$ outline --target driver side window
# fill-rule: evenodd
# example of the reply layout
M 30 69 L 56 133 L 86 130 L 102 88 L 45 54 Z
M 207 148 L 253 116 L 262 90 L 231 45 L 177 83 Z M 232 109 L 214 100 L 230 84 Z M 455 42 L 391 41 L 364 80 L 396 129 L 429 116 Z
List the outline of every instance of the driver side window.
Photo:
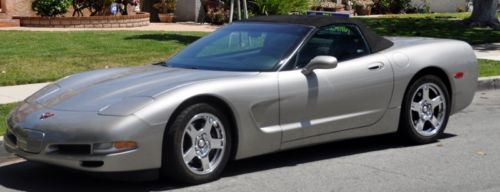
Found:
M 337 58 L 339 62 L 367 55 L 369 54 L 369 49 L 363 37 L 357 27 L 353 25 L 331 25 L 322 28 L 316 32 L 312 38 L 307 42 L 298 54 L 298 57 L 296 61 L 296 68 L 302 68 L 309 63 L 310 60 L 317 56 L 333 56 Z

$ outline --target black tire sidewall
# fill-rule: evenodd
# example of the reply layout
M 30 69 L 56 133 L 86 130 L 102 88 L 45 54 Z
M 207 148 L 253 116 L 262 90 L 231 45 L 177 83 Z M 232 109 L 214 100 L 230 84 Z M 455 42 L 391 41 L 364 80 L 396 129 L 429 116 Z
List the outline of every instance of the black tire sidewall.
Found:
M 444 131 L 447 125 L 448 120 L 450 115 L 451 107 L 451 103 L 450 96 L 448 90 L 446 86 L 440 78 L 433 75 L 427 75 L 419 78 L 411 84 L 403 99 L 403 103 L 402 107 L 399 130 L 400 133 L 405 135 L 412 143 L 423 144 L 429 143 L 437 141 Z M 411 108 L 412 98 L 415 93 L 421 85 L 426 83 L 432 83 L 438 86 L 441 90 L 445 98 L 446 102 L 446 107 L 444 120 L 439 131 L 435 135 L 429 136 L 424 136 L 418 133 L 413 127 L 411 120 Z
M 173 123 L 169 126 L 164 138 L 162 169 L 162 173 L 170 179 L 181 183 L 190 184 L 199 184 L 215 180 L 219 178 L 229 159 L 231 152 L 231 130 L 229 122 L 224 114 L 212 105 L 205 103 L 199 103 L 188 106 L 184 109 L 173 119 Z M 182 139 L 185 127 L 192 117 L 201 113 L 209 113 L 215 115 L 222 123 L 225 131 L 226 143 L 224 153 L 221 161 L 214 171 L 208 174 L 200 175 L 194 173 L 185 165 L 181 149 Z

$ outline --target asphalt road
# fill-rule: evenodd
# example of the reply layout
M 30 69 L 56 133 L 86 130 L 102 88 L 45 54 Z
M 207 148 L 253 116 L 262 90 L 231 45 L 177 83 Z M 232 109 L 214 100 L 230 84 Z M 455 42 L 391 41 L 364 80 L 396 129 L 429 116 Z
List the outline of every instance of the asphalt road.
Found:
M 160 191 L 167 190 L 190 191 L 332 191 L 489 191 L 500 191 L 500 91 L 477 93 L 473 104 L 463 111 L 453 116 L 450 121 L 444 138 L 436 143 L 419 146 L 404 145 L 392 136 L 381 136 L 358 139 L 305 148 L 233 162 L 226 170 L 222 179 L 211 183 L 189 187 L 177 186 L 164 181 L 140 182 L 127 182 L 102 179 L 78 172 L 36 163 L 23 162 L 0 166 L 0 191 Z

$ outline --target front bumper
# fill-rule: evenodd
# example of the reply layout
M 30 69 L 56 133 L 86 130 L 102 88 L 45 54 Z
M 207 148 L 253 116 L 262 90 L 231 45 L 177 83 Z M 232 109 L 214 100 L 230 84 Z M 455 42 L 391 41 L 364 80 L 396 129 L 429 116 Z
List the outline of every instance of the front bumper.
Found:
M 7 132 L 4 138 L 4 145 L 7 151 L 25 159 L 81 170 L 95 172 L 117 172 L 156 169 L 161 167 L 161 152 L 164 127 L 152 127 L 133 115 L 124 117 L 108 116 L 101 116 L 94 112 L 75 112 L 50 110 L 55 116 L 45 120 L 40 120 L 40 115 L 48 110 L 25 111 L 21 106 L 9 116 Z M 97 143 L 103 143 L 124 140 L 137 142 L 138 147 L 132 150 L 109 154 L 94 154 L 92 147 Z M 25 103 L 21 105 L 30 105 Z

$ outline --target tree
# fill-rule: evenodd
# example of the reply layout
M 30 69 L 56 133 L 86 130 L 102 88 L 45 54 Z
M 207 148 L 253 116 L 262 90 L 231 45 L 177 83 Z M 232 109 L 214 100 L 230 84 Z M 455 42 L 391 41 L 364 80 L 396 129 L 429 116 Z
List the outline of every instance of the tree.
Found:
M 498 30 L 500 29 L 500 23 L 496 15 L 496 12 L 498 4 L 498 0 L 474 0 L 473 3 L 473 11 L 471 17 L 465 20 L 465 24 L 473 26 L 488 26 Z

